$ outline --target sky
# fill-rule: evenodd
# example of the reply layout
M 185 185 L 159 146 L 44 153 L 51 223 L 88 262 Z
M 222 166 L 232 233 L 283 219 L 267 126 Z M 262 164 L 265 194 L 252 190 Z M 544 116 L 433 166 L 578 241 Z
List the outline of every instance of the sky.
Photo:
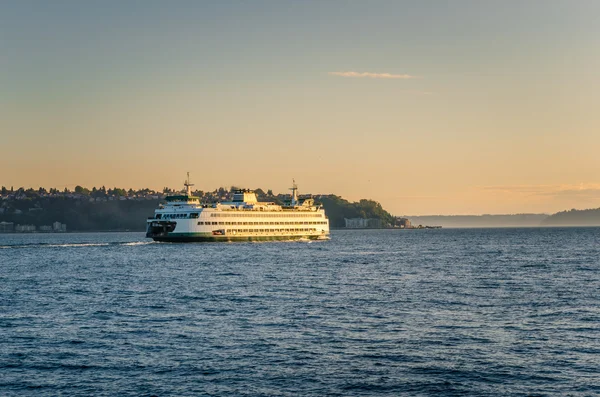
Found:
M 198 190 L 234 186 L 286 192 L 295 178 L 301 193 L 336 194 L 353 201 L 366 197 L 378 201 L 393 215 L 551 213 L 567 209 L 600 207 L 600 28 L 600 0 L 414 1 L 100 1 L 0 1 L 0 185 L 19 187 L 84 187 L 180 188 L 188 171 Z

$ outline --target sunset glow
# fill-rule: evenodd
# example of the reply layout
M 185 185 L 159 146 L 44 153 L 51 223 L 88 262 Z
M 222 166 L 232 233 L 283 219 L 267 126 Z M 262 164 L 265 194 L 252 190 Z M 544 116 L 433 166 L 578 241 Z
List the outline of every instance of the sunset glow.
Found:
M 295 177 L 302 192 L 337 194 L 351 200 L 368 198 L 379 201 L 392 214 L 462 214 L 544 212 L 600 207 L 600 23 L 600 1 L 408 2 L 395 1 L 365 2 L 183 2 L 176 6 L 167 2 L 8 2 L 0 10 L 0 185 L 17 187 L 114 186 L 129 188 L 179 188 L 189 170 L 197 189 L 210 190 L 231 185 L 285 192 Z

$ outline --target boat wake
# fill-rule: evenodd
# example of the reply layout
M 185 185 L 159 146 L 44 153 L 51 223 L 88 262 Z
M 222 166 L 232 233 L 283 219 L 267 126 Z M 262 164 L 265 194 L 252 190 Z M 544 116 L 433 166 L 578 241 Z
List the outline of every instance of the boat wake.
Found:
M 138 242 L 123 242 L 101 243 L 65 243 L 61 244 L 49 243 L 38 243 L 20 244 L 16 244 L 0 245 L 0 249 L 22 249 L 45 248 L 71 248 L 94 247 L 123 246 L 140 246 L 144 245 L 155 244 L 155 242 L 151 241 L 140 241 Z
M 141 241 L 137 242 L 131 242 L 123 243 L 120 245 L 127 246 L 140 246 L 145 245 L 156 244 L 156 242 L 152 241 Z

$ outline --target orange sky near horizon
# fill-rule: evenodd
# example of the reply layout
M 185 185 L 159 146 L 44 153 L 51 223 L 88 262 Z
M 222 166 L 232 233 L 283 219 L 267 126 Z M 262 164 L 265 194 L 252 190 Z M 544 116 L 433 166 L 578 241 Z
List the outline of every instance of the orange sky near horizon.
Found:
M 105 6 L 70 3 L 32 6 L 9 4 L 0 17 L 0 185 L 19 187 L 90 187 L 179 188 L 188 170 L 197 189 L 206 190 L 232 186 L 271 189 L 277 193 L 286 192 L 294 177 L 303 193 L 332 193 L 354 201 L 365 197 L 378 201 L 393 215 L 537 213 L 600 207 L 600 51 L 600 28 L 595 16 L 600 15 L 600 2 L 551 0 L 546 2 L 504 2 L 500 4 L 458 1 L 451 7 L 428 1 L 420 3 L 381 1 L 377 7 L 352 3 L 250 3 L 191 4 L 177 9 L 157 2 L 141 10 L 133 4 Z

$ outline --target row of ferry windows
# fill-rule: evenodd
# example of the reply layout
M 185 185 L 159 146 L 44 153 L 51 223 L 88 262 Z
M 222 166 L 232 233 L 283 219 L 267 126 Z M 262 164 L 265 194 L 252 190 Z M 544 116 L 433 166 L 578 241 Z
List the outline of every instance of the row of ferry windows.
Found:
M 238 233 L 259 232 L 315 232 L 318 230 L 314 228 L 292 228 L 290 229 L 228 229 L 227 228 L 226 233 L 230 233 L 234 232 Z
M 310 225 L 319 224 L 323 225 L 328 223 L 324 221 L 298 222 L 213 222 L 204 222 L 200 221 L 202 222 L 198 222 L 198 225 L 293 225 L 312 224 Z
M 156 219 L 167 219 L 190 218 L 197 218 L 199 217 L 199 213 L 175 213 L 173 214 L 158 214 L 156 215 Z
M 322 214 L 257 214 L 232 214 L 212 213 L 210 217 L 262 217 L 260 218 L 269 217 L 322 217 Z M 193 219 L 195 218 L 199 218 L 200 213 L 174 213 L 170 214 L 169 213 L 165 214 L 157 214 L 156 217 L 158 219 L 174 219 L 189 218 Z
M 213 217 L 262 217 L 260 218 L 269 217 L 274 217 L 278 218 L 283 217 L 322 217 L 322 214 L 318 213 L 267 213 L 211 213 L 210 216 Z

